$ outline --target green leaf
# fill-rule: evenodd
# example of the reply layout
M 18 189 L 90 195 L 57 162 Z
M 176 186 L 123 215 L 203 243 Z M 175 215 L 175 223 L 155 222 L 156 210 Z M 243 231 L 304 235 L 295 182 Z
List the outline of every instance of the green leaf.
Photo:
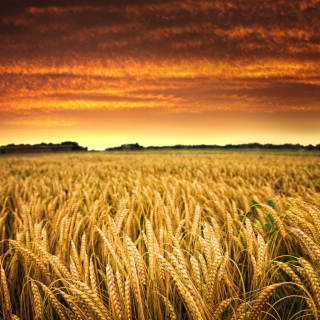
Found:
M 272 224 L 274 224 L 274 219 L 272 215 L 270 214 L 269 213 L 266 217 L 268 221 Z
M 267 203 L 267 205 L 273 208 L 275 207 L 275 203 L 271 200 L 268 200 Z
M 250 211 L 246 213 L 245 215 L 248 219 L 252 214 L 252 211 Z
M 264 226 L 267 231 L 270 232 L 272 228 L 273 227 L 269 224 L 265 224 Z
M 253 200 L 252 199 L 252 204 L 258 207 L 258 208 L 262 208 L 261 203 L 260 205 L 257 201 Z
M 110 205 L 112 205 L 112 199 L 110 195 L 107 195 L 106 198 L 106 202 Z

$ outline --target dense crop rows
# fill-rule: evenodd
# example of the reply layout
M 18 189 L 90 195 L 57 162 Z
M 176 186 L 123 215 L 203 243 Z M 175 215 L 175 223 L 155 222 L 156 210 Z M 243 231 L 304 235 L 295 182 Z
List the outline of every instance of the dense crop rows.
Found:
M 320 158 L 313 156 L 288 156 L 261 154 L 196 154 L 143 154 L 84 154 L 6 157 L 0 158 L 0 318 L 11 319 L 237 319 L 317 319 L 320 313 Z

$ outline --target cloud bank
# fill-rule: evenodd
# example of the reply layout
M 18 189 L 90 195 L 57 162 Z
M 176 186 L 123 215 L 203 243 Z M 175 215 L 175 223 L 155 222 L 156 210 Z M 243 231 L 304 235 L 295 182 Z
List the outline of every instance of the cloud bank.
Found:
M 0 123 L 10 125 L 21 123 L 35 125 L 35 119 L 41 118 L 42 125 L 47 121 L 48 125 L 74 124 L 75 119 L 58 119 L 59 111 L 89 110 L 96 112 L 103 110 L 121 110 L 134 109 L 147 112 L 174 114 L 224 111 L 266 113 L 303 111 L 320 112 L 320 73 L 319 69 L 320 43 L 320 1 L 315 0 L 271 1 L 230 0 L 226 1 L 187 0 L 173 1 L 100 1 L 94 0 L 85 5 L 73 0 L 44 2 L 39 0 L 3 0 L 0 5 Z M 23 121 L 15 115 L 28 114 Z

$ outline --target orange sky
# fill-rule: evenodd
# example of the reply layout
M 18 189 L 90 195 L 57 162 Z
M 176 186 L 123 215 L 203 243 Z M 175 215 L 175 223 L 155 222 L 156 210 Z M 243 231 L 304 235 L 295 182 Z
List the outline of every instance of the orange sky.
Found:
M 83 1 L 67 0 L 51 1 L 49 6 L 41 0 L 5 0 L 0 2 L 0 145 L 26 143 L 77 141 L 81 145 L 100 150 L 126 143 L 138 143 L 142 145 L 207 144 L 247 143 L 251 142 L 320 144 L 320 25 L 320 0 L 291 1 L 278 0 L 254 1 L 235 0 L 223 1 L 190 0 L 168 1 L 141 1 L 101 0 Z

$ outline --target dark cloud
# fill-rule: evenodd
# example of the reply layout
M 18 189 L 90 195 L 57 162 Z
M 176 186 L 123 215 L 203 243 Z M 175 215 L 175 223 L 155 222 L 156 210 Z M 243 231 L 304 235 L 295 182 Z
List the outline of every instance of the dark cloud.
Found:
M 259 1 L 230 0 L 226 1 L 196 0 L 164 1 L 86 1 L 64 0 L 45 2 L 41 0 L 5 0 L 0 2 L 0 110 L 38 110 L 42 108 L 52 110 L 67 108 L 71 110 L 88 108 L 99 109 L 135 108 L 164 109 L 168 112 L 201 112 L 216 110 L 228 110 L 274 112 L 281 110 L 319 110 L 320 94 L 320 76 L 318 62 L 320 51 L 320 1 L 312 0 L 275 1 L 271 0 Z
M 63 52 L 70 53 L 76 51 L 94 57 L 100 54 L 116 54 L 120 56 L 142 56 L 146 58 L 150 55 L 157 55 L 159 59 L 174 55 L 178 57 L 199 56 L 219 59 L 242 58 L 248 55 L 253 58 L 270 57 L 279 57 L 294 58 L 299 60 L 316 58 L 319 53 L 319 36 L 320 2 L 316 1 L 264 1 L 258 2 L 232 0 L 234 1 L 188 1 L 152 2 L 142 1 L 133 3 L 127 2 L 91 1 L 90 5 L 73 1 L 54 1 L 47 5 L 40 1 L 3 2 L 0 11 L 0 23 L 2 41 L 11 36 L 28 53 L 37 56 L 57 55 Z M 23 58 L 22 54 L 9 45 L 1 54 L 6 57 L 14 55 Z

